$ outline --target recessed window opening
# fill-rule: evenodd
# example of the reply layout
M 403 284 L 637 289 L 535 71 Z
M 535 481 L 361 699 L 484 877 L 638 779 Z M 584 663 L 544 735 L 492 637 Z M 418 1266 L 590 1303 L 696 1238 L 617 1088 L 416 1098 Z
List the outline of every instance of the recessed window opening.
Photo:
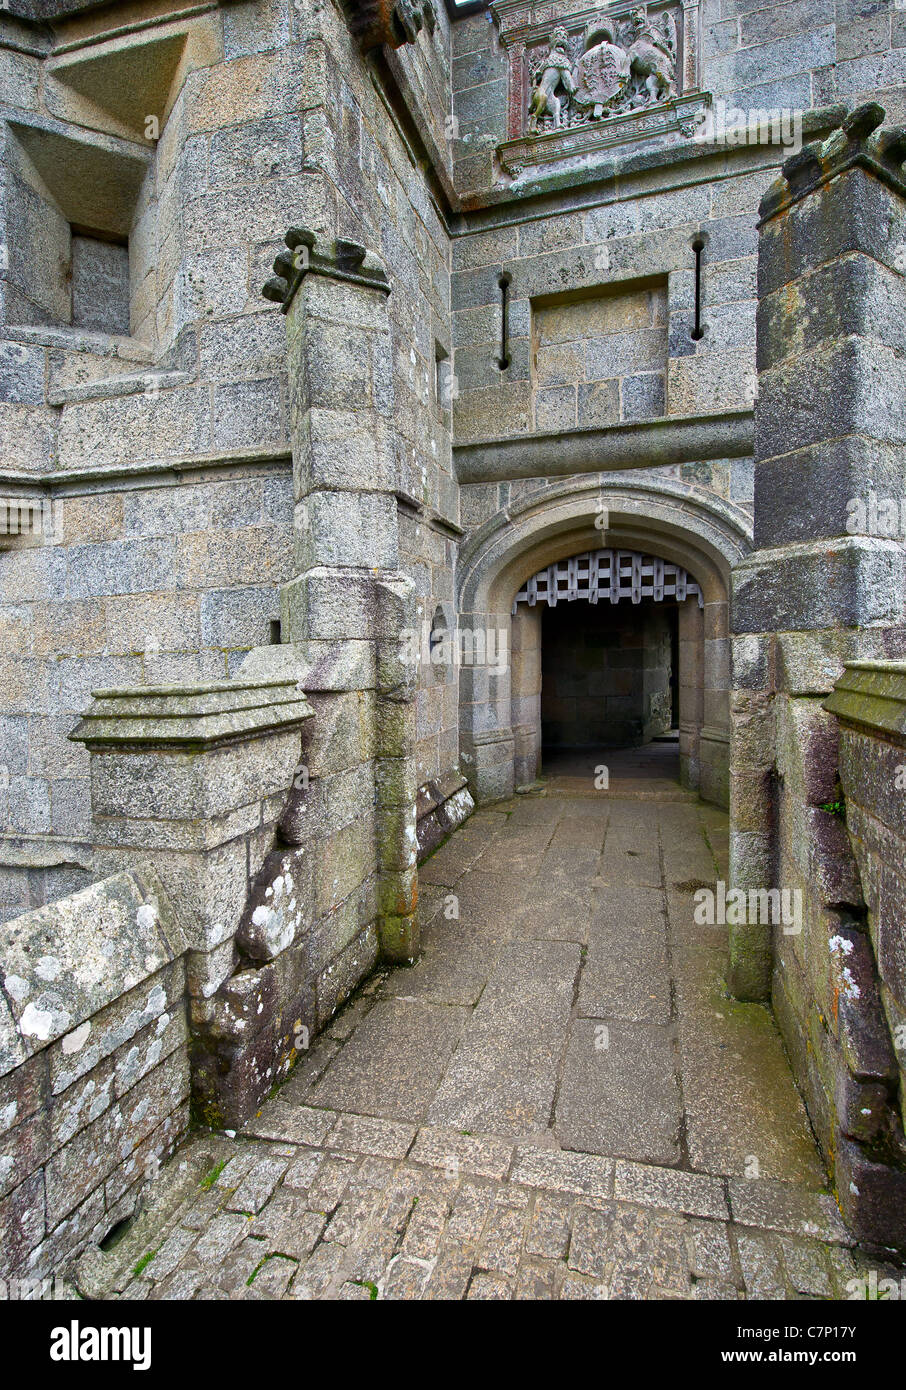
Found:
M 118 238 L 72 223 L 71 230 L 71 271 L 72 325 L 89 330 L 128 336 L 130 329 L 130 289 L 128 240 Z

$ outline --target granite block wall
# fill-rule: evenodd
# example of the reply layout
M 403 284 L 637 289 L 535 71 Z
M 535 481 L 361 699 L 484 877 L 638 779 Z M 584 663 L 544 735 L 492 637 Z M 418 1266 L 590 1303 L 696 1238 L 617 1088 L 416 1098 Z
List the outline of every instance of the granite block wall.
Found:
M 791 159 L 763 201 L 759 271 L 759 389 L 755 486 L 756 550 L 734 571 L 731 796 L 731 877 L 736 887 L 782 887 L 798 899 L 798 918 L 785 924 L 757 915 L 731 930 L 731 988 L 744 998 L 770 996 L 841 1205 L 852 1227 L 870 1244 L 903 1246 L 906 1169 L 891 1018 L 883 1009 L 876 939 L 880 867 L 867 852 L 865 802 L 876 803 L 879 789 L 859 772 L 869 751 L 854 733 L 842 738 L 834 713 L 859 720 L 859 692 L 851 693 L 848 662 L 903 654 L 904 571 L 888 537 L 851 534 L 847 502 L 893 465 L 900 414 L 890 404 L 900 393 L 902 344 L 888 334 L 886 313 L 868 311 L 865 296 L 851 292 L 854 276 L 877 281 L 885 301 L 903 304 L 902 280 L 891 263 L 904 218 L 903 135 L 883 128 L 884 110 L 871 103 L 852 113 L 834 136 Z M 787 310 L 794 302 L 809 326 L 800 339 L 790 334 Z M 857 801 L 850 835 L 843 779 Z M 876 916 L 874 928 L 865 917 L 869 898 Z
M 99 490 L 84 482 L 54 500 L 60 542 L 0 553 L 0 625 L 5 649 L 0 657 L 3 738 L 0 761 L 6 770 L 0 800 L 3 915 L 8 916 L 69 891 L 73 875 L 92 873 L 88 754 L 66 738 L 96 688 L 223 679 L 233 674 L 247 651 L 270 640 L 270 624 L 279 619 L 279 586 L 292 576 L 292 494 L 288 470 L 274 466 L 237 477 L 207 477 L 200 481 Z
M 14 919 L 0 931 L 0 1272 L 4 1278 L 37 1279 L 59 1276 L 84 1245 L 100 1242 L 135 1210 L 143 1190 L 190 1124 L 184 944 L 181 924 L 158 878 L 147 871 L 118 873 L 60 902 Z
M 62 528 L 50 546 L 0 553 L 0 708 L 7 737 L 0 751 L 0 894 L 5 915 L 51 900 L 96 876 L 87 836 L 86 755 L 64 737 L 99 686 L 204 680 L 233 675 L 247 650 L 269 641 L 280 614 L 276 590 L 294 576 L 285 325 L 259 295 L 287 226 L 301 220 L 324 234 L 360 237 L 385 257 L 393 282 L 394 461 L 399 548 L 419 590 L 418 623 L 430 624 L 440 604 L 452 620 L 453 570 L 460 531 L 450 448 L 450 392 L 437 365 L 451 354 L 448 321 L 448 236 L 428 179 L 404 130 L 406 112 L 388 113 L 388 91 L 418 113 L 435 166 L 450 167 L 448 17 L 398 53 L 376 88 L 337 9 L 278 1 L 263 8 L 250 1 L 196 16 L 147 14 L 123 35 L 112 13 L 59 13 L 57 30 L 28 29 L 24 53 L 21 22 L 3 12 L 11 47 L 2 49 L 10 75 L 2 143 L 12 194 L 0 211 L 0 285 L 5 293 L 0 354 L 0 435 L 9 446 L 5 486 L 51 504 Z M 455 672 L 426 668 L 418 715 L 420 782 L 454 773 L 458 756 Z M 101 322 L 100 280 L 78 270 L 86 234 L 94 232 L 128 243 L 130 318 Z M 70 263 L 76 267 L 76 309 L 67 290 Z M 79 186 L 90 185 L 93 207 L 79 205 Z M 59 225 L 58 246 L 46 228 Z

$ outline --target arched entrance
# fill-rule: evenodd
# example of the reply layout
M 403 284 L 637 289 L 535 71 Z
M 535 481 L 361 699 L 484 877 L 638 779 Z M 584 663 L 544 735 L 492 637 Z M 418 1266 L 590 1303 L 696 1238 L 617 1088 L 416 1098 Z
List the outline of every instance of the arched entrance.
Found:
M 458 576 L 460 624 L 468 630 L 500 633 L 512 659 L 495 667 L 463 665 L 460 678 L 460 744 L 463 769 L 479 802 L 504 797 L 536 775 L 541 745 L 540 611 L 513 602 L 525 582 L 551 564 L 605 546 L 656 556 L 687 571 L 701 589 L 702 603 L 682 603 L 678 636 L 680 757 L 682 781 L 708 800 L 727 805 L 729 729 L 728 690 L 728 598 L 730 569 L 750 550 L 751 534 L 748 514 L 730 502 L 674 479 L 641 479 L 636 475 L 608 475 L 603 484 L 596 478 L 541 486 L 520 504 L 492 517 L 462 548 Z M 606 508 L 606 529 L 600 524 Z

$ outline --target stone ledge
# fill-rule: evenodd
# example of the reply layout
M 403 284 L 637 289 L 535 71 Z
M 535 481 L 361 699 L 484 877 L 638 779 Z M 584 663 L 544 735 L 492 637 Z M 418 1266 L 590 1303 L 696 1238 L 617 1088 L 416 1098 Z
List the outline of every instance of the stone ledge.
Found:
M 26 487 L 39 496 L 57 492 L 67 495 L 64 489 L 72 488 L 77 495 L 100 484 L 111 484 L 111 491 L 119 485 L 127 489 L 135 478 L 154 486 L 175 486 L 221 472 L 224 477 L 234 478 L 239 470 L 248 470 L 250 474 L 289 470 L 291 466 L 291 453 L 287 447 L 268 445 L 258 449 L 166 457 L 141 462 L 97 467 L 87 467 L 36 474 L 0 467 L 0 487 Z
M 47 325 L 12 325 L 2 328 L 2 339 L 69 351 L 84 352 L 99 356 L 118 358 L 128 362 L 153 364 L 155 357 L 153 348 L 140 340 L 125 336 L 67 326 Z
M 69 736 L 71 740 L 84 743 L 89 749 L 124 745 L 160 747 L 202 748 L 293 726 L 315 713 L 294 678 L 253 681 L 178 685 L 167 687 L 127 687 L 93 691 L 93 703 Z
M 665 169 L 677 169 L 674 187 L 682 187 L 701 178 L 710 179 L 711 174 L 700 174 L 694 165 L 718 155 L 725 160 L 725 171 L 732 176 L 733 164 L 751 158 L 749 145 L 707 144 L 691 140 L 671 145 L 644 145 L 624 153 L 612 149 L 583 169 L 540 168 L 532 182 L 524 177 L 518 184 L 497 185 L 488 190 L 462 192 L 462 205 L 466 215 L 482 219 L 482 229 L 491 229 L 523 216 L 526 202 L 545 207 L 567 189 L 575 201 L 584 196 L 589 200 L 581 203 L 581 211 L 598 206 L 601 193 L 622 199 L 621 183 L 649 174 L 661 178 Z M 817 138 L 836 128 L 847 115 L 847 105 L 835 103 L 803 113 L 803 135 Z M 775 153 L 774 158 L 765 160 L 764 168 L 776 167 L 781 157 Z M 499 221 L 493 224 L 489 215 L 492 209 L 499 215 Z M 691 178 L 682 178 L 682 171 L 691 167 Z M 766 153 L 776 152 L 777 146 L 765 146 Z
M 191 373 L 176 371 L 162 371 L 151 370 L 141 373 L 123 373 L 77 385 L 57 389 L 48 393 L 47 405 L 56 406 L 141 394 L 149 391 L 154 393 L 191 383 L 195 379 Z
M 0 867 L 23 869 L 39 869 L 65 866 L 91 870 L 93 846 L 89 840 L 74 840 L 49 834 L 20 834 L 0 834 Z
M 636 468 L 650 468 L 716 459 L 751 457 L 754 447 L 753 411 L 745 409 L 706 416 L 668 416 L 592 429 L 576 430 L 566 435 L 533 433 L 465 442 L 452 446 L 456 473 L 459 484 L 557 476 Z
M 514 177 L 513 192 L 518 191 L 518 180 L 528 171 L 528 178 L 537 177 L 534 170 L 569 161 L 589 160 L 598 155 L 607 155 L 615 149 L 634 148 L 653 139 L 695 140 L 695 132 L 702 127 L 711 105 L 711 94 L 698 91 L 672 97 L 650 109 L 646 107 L 618 113 L 596 122 L 533 134 L 527 133 L 497 145 L 497 154 L 504 169 Z
M 837 681 L 831 694 L 822 707 L 835 715 L 845 724 L 860 725 L 895 737 L 897 741 L 906 742 L 906 662 L 888 662 L 857 661 L 845 663 L 843 674 Z

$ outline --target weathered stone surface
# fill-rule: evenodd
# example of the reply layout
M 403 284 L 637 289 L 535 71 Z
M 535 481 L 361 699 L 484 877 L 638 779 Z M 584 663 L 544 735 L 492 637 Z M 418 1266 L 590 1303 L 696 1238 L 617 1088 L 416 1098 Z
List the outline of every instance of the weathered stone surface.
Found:
M 312 879 L 309 856 L 304 849 L 294 851 L 273 851 L 261 867 L 236 934 L 238 943 L 253 960 L 268 961 L 279 955 L 304 933 L 309 924 L 312 907 Z
M 794 1188 L 818 1181 L 810 1137 L 765 1010 L 736 1010 L 722 991 L 765 1001 L 773 974 L 777 1014 L 824 1153 L 897 1136 L 903 1088 L 890 1046 L 906 1016 L 897 740 L 861 734 L 833 749 L 833 725 L 809 715 L 852 658 L 903 658 L 901 536 L 845 525 L 859 493 L 900 495 L 904 212 L 903 16 L 878 4 L 725 5 L 722 12 L 610 16 L 625 87 L 607 121 L 585 99 L 599 83 L 580 54 L 610 41 L 564 9 L 488 19 L 402 4 L 348 26 L 333 9 L 264 3 L 159 32 L 121 31 L 101 9 L 53 62 L 40 28 L 10 17 L 0 73 L 8 123 L 0 181 L 0 441 L 11 488 L 49 505 L 40 545 L 0 535 L 0 918 L 71 917 L 72 895 L 153 864 L 182 928 L 182 945 L 136 937 L 109 989 L 83 980 L 76 1015 L 26 968 L 54 951 L 0 964 L 0 1128 L 10 1197 L 62 1155 L 191 1051 L 200 1117 L 240 1124 L 300 1060 L 286 1093 L 258 1121 L 273 1146 L 328 1140 L 309 1091 L 347 1079 L 358 1120 L 415 1127 L 431 1110 L 465 1142 L 449 1157 L 493 1168 L 494 1199 L 468 1240 L 445 1233 L 446 1167 L 412 1164 L 412 1225 L 386 1231 L 357 1188 L 360 1155 L 330 1159 L 331 1234 L 294 1255 L 241 1234 L 214 1272 L 185 1251 L 164 1277 L 131 1275 L 132 1292 L 214 1298 L 407 1296 L 668 1298 L 692 1291 L 677 1263 L 599 1269 L 580 1214 L 577 1263 L 518 1244 L 538 1190 L 506 1181 L 492 1143 L 577 1144 L 653 1156 L 690 1179 L 738 1178 L 752 1159 Z M 427 862 L 421 883 L 445 890 L 419 907 L 415 859 L 450 835 L 475 798 L 506 798 L 539 775 L 542 704 L 569 699 L 542 670 L 540 613 L 510 614 L 514 588 L 541 566 L 586 552 L 602 528 L 610 544 L 688 564 L 706 603 L 680 605 L 677 690 L 683 803 L 644 769 L 602 804 L 577 774 L 474 818 Z M 722 929 L 694 922 L 683 898 L 726 873 L 724 827 L 681 819 L 696 790 L 723 804 L 731 762 L 733 877 L 754 890 L 779 880 L 805 892 L 803 932 L 789 936 L 760 922 L 733 933 L 727 974 Z M 51 1262 L 129 1213 L 150 1161 L 180 1134 L 186 1103 L 181 1079 L 163 1109 L 111 1171 L 99 1140 L 98 1181 L 35 1247 Z M 762 1276 L 716 1265 L 698 1280 L 706 1293 L 833 1291 L 831 1262 L 766 1238 Z M 439 613 L 448 632 L 504 633 L 512 642 L 500 670 L 432 659 Z M 361 52 L 377 36 L 403 49 L 381 78 L 391 108 L 407 107 L 419 149 L 386 113 Z M 66 922 L 72 971 L 97 965 L 100 914 Z M 626 1213 L 616 1225 L 636 1251 L 669 1246 L 672 1225 Z M 379 1021 L 420 1015 L 424 1026 L 379 1038 L 384 1081 L 360 1054 Z M 331 1020 L 378 962 L 393 969 L 330 1031 Z M 757 117 L 735 142 L 709 126 L 735 105 Z M 734 571 L 736 638 L 731 712 L 726 580 Z M 651 698 L 667 716 L 666 662 L 649 663 Z M 629 660 L 604 720 L 628 719 Z M 621 1031 L 643 1058 L 637 1078 L 616 1066 Z M 603 738 L 595 690 L 572 726 Z M 43 1039 L 21 1026 L 30 1005 L 59 1019 Z M 665 1040 L 674 1038 L 684 1125 L 678 1126 Z M 598 1026 L 611 1029 L 611 1057 L 587 1053 Z M 428 660 L 400 639 L 427 625 Z M 276 891 L 289 858 L 297 901 Z M 847 825 L 831 809 L 844 779 Z M 417 1118 L 378 1120 L 400 1103 Z
M 680 1159 L 680 1128 L 682 1115 L 673 1038 L 669 1029 L 617 1021 L 603 1025 L 592 1019 L 576 1020 L 567 1050 L 557 1110 L 557 1128 L 565 1145 L 588 1152 L 605 1153 L 668 1165 Z
M 122 874 L 63 901 L 63 905 L 44 908 L 8 926 L 0 946 L 6 995 L 14 1013 L 18 1033 L 28 1051 L 33 1052 L 88 1022 L 78 1048 L 88 1039 L 91 1018 L 119 995 L 169 964 L 185 948 L 181 926 L 158 880 L 152 875 Z
M 433 1005 L 425 1001 L 400 999 L 377 1002 L 312 1094 L 312 1103 L 346 1111 L 363 1111 L 388 1118 L 417 1121 L 422 1119 L 467 1019 L 465 1011 L 454 1007 Z

